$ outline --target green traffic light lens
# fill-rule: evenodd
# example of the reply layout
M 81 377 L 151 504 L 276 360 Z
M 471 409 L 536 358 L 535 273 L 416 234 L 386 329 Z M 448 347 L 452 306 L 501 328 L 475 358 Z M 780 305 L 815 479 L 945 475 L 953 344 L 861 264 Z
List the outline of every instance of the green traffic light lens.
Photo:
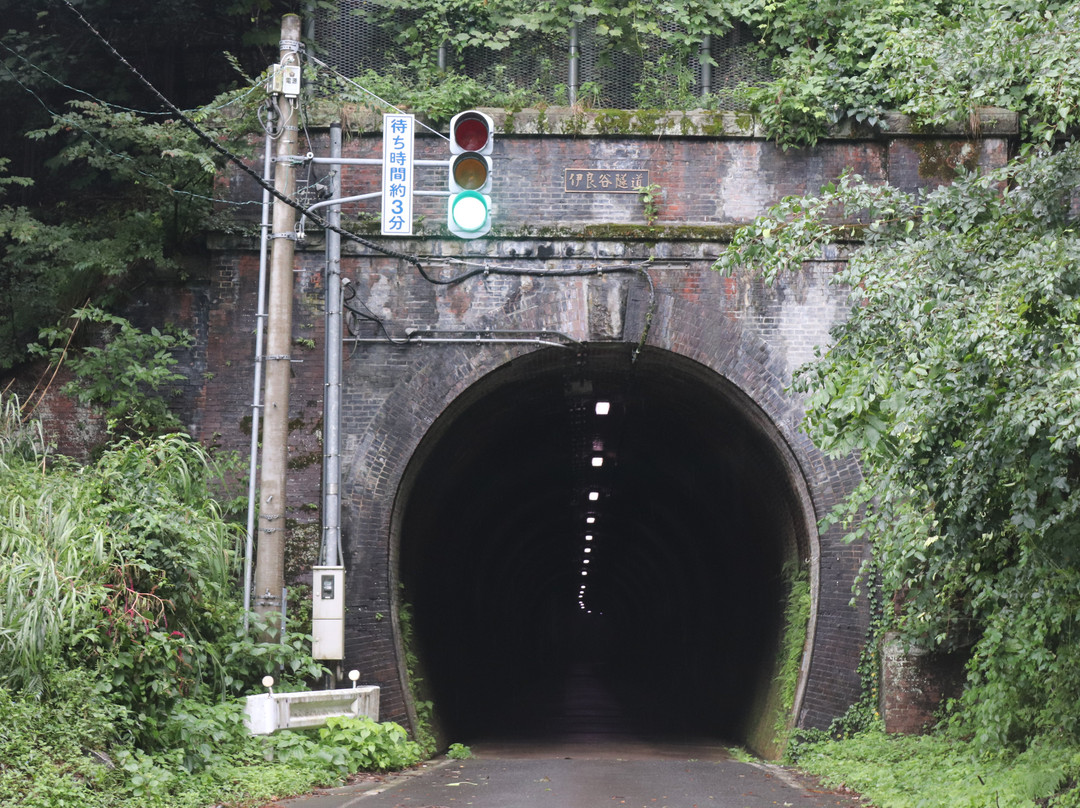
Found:
M 481 156 L 467 153 L 458 156 L 454 161 L 452 170 L 454 182 L 462 189 L 475 190 L 482 188 L 487 180 L 489 171 L 487 163 Z
M 483 195 L 475 191 L 463 191 L 454 197 L 451 206 L 451 216 L 456 226 L 467 232 L 473 232 L 481 229 L 487 221 L 488 213 L 488 203 Z

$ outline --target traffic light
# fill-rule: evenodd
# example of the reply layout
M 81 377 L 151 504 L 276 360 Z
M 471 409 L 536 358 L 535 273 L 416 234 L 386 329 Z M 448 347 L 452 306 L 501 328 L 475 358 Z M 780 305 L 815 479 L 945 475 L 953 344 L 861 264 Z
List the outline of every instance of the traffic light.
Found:
M 449 196 L 447 221 L 449 232 L 462 238 L 477 238 L 490 231 L 492 217 L 490 192 L 494 131 L 492 119 L 484 113 L 472 110 L 454 115 L 450 125 L 450 142 L 451 160 L 449 172 Z

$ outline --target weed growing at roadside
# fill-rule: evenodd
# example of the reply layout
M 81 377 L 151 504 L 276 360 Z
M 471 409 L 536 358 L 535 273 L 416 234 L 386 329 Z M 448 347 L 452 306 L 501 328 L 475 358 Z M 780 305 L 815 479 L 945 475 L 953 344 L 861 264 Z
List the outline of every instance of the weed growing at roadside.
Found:
M 460 743 L 451 743 L 447 751 L 447 757 L 451 759 L 460 760 L 470 759 L 472 756 L 472 750 L 467 746 Z
M 798 766 L 821 777 L 825 784 L 834 787 L 844 785 L 858 792 L 879 808 L 915 808 L 919 806 L 948 806 L 952 808 L 1036 808 L 1077 808 L 1080 804 L 1080 749 L 1049 739 L 1040 739 L 1021 754 L 1004 751 L 989 754 L 968 740 L 950 738 L 944 733 L 922 736 L 888 735 L 878 728 L 840 740 L 827 740 L 800 746 Z

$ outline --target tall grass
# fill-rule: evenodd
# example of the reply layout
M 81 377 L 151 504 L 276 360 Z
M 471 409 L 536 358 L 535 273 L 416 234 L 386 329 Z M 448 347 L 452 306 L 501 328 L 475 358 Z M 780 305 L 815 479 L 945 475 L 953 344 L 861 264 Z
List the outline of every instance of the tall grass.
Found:
M 0 421 L 0 631 L 0 685 L 34 692 L 43 686 L 42 674 L 52 663 L 74 655 L 84 660 L 104 658 L 136 636 L 164 630 L 173 638 L 197 637 L 220 628 L 220 621 L 204 618 L 234 601 L 237 531 L 224 522 L 208 487 L 216 471 L 204 450 L 186 436 L 174 434 L 143 440 L 121 439 L 92 466 L 79 466 L 61 459 L 49 461 L 39 427 L 21 422 L 16 401 L 8 401 Z

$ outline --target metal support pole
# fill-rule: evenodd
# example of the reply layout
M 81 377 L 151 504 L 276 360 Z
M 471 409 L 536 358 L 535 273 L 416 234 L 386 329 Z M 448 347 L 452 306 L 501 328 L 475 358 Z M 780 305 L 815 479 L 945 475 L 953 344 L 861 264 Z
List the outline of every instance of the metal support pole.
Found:
M 261 614 L 281 611 L 284 582 L 284 550 L 286 507 L 286 477 L 293 295 L 293 273 L 296 213 L 293 207 L 276 198 L 273 209 L 266 354 L 263 447 L 260 487 L 259 533 L 255 575 L 255 611 Z M 275 190 L 285 198 L 295 195 L 294 158 L 298 149 L 297 100 L 284 94 L 278 99 L 282 117 L 276 153 Z M 299 65 L 300 17 L 289 13 L 282 19 L 280 57 L 282 65 Z
M 568 74 L 568 99 L 571 106 L 576 105 L 579 82 L 579 57 L 578 26 L 575 22 L 570 29 L 569 57 Z
M 701 96 L 707 96 L 711 93 L 712 77 L 712 65 L 710 60 L 711 54 L 711 35 L 706 34 L 703 38 L 700 46 L 699 57 L 701 68 Z
M 248 503 L 244 563 L 243 622 L 245 634 L 249 628 L 251 605 L 252 569 L 255 541 L 255 523 L 257 508 L 258 453 L 262 406 L 261 401 L 263 378 L 263 348 L 266 306 L 267 249 L 269 241 L 271 202 L 270 192 L 264 188 L 262 196 L 262 211 L 260 229 L 259 273 L 258 279 L 254 368 L 249 459 Z M 264 139 L 263 179 L 268 183 L 272 181 L 273 167 L 271 151 L 273 141 L 269 128 Z
M 323 537 L 320 564 L 324 566 L 340 565 L 340 524 L 341 502 L 340 426 L 342 385 L 342 324 L 341 236 L 329 228 L 326 232 L 325 341 L 325 380 L 323 424 L 324 428 L 323 505 Z M 340 123 L 332 123 L 330 129 L 330 155 L 340 159 L 342 151 L 342 132 Z M 341 167 L 333 164 L 330 173 L 330 185 L 331 199 L 337 199 L 341 192 Z M 326 220 L 332 227 L 339 227 L 341 217 L 340 204 L 329 207 Z
M 305 3 L 304 10 L 304 38 L 309 44 L 315 42 L 316 26 L 316 4 L 313 0 L 309 0 Z

